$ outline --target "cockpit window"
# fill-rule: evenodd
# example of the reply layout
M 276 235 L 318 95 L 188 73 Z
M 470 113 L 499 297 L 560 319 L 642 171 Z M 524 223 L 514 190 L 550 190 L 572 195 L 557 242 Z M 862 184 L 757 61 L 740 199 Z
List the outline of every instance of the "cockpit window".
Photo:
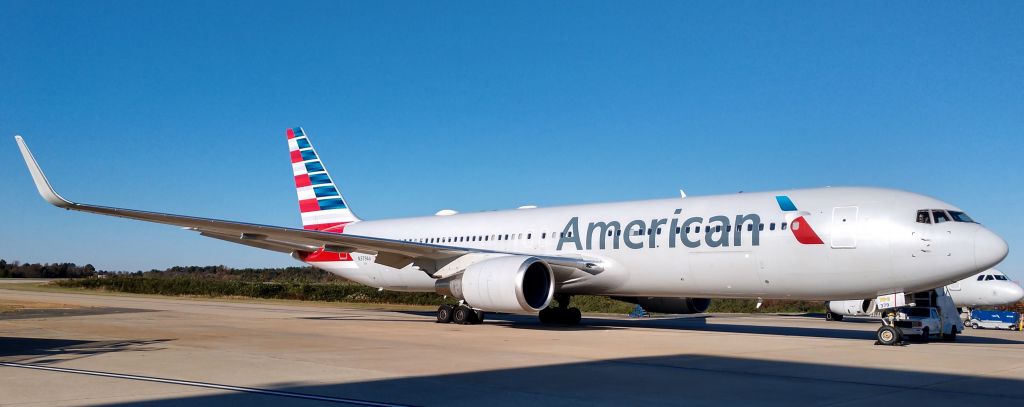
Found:
M 936 224 L 950 221 L 949 215 L 944 211 L 942 210 L 932 210 L 932 215 Z
M 916 222 L 919 223 L 924 223 L 928 224 L 932 223 L 931 220 L 930 215 L 928 210 L 919 210 L 917 213 L 917 218 Z
M 991 275 L 986 275 L 985 281 L 989 281 L 994 280 L 994 277 Z
M 1007 281 L 1008 280 L 1006 276 L 1004 275 L 996 275 L 994 276 L 996 280 L 1005 281 Z
M 980 275 L 977 277 L 977 281 L 983 281 L 985 277 L 985 275 Z
M 958 211 L 948 211 L 949 214 L 955 222 L 964 222 L 977 223 L 973 219 L 969 217 L 966 213 Z

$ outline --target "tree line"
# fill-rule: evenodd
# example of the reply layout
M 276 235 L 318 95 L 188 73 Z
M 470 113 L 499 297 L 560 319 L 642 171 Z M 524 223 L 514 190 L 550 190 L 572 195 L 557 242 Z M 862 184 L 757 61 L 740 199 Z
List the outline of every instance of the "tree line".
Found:
M 74 263 L 22 263 L 15 261 L 8 263 L 5 259 L 0 259 L 0 278 L 72 278 L 91 277 L 97 274 L 96 269 L 90 263 L 83 266 L 79 266 Z

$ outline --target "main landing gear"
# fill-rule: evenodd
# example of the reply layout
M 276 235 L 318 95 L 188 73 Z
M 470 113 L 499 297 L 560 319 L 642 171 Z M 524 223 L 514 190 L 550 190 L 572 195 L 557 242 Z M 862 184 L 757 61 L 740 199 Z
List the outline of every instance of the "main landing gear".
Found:
M 578 308 L 572 307 L 568 307 L 572 296 L 561 294 L 556 294 L 555 299 L 559 305 L 556 307 L 550 306 L 540 311 L 538 316 L 541 323 L 544 324 L 575 325 L 579 324 L 582 316 L 581 312 Z
M 485 315 L 483 311 L 476 310 L 464 304 L 456 306 L 445 304 L 439 307 L 437 311 L 437 323 L 453 323 L 465 325 L 479 324 L 483 322 Z

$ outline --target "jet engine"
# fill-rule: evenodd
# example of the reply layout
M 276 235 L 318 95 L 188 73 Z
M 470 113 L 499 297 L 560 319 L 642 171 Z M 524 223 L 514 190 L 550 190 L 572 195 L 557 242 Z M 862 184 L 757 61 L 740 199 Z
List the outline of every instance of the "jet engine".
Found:
M 706 311 L 710 304 L 711 300 L 704 298 L 684 298 L 662 297 L 611 297 L 616 300 L 638 304 L 646 310 L 650 312 L 654 312 L 672 314 L 687 314 L 702 313 Z
M 465 301 L 473 308 L 489 311 L 506 312 L 537 312 L 547 307 L 551 301 L 554 293 L 554 277 L 551 267 L 543 261 L 535 257 L 516 255 L 508 255 L 480 261 L 469 266 L 462 272 L 439 280 L 434 284 L 437 293 L 454 297 Z
M 875 312 L 875 305 L 874 300 L 870 299 L 864 300 L 855 300 L 833 301 L 828 301 L 826 304 L 826 308 L 833 313 L 846 316 L 869 316 Z

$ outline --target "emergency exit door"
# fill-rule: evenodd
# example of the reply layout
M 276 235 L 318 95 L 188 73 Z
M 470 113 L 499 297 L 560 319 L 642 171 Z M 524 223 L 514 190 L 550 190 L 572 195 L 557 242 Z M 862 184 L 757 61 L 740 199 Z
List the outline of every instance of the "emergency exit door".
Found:
M 849 249 L 856 248 L 857 244 L 857 229 L 858 207 L 854 206 L 848 206 L 844 207 L 835 207 L 833 211 L 831 237 L 831 247 L 838 249 Z

